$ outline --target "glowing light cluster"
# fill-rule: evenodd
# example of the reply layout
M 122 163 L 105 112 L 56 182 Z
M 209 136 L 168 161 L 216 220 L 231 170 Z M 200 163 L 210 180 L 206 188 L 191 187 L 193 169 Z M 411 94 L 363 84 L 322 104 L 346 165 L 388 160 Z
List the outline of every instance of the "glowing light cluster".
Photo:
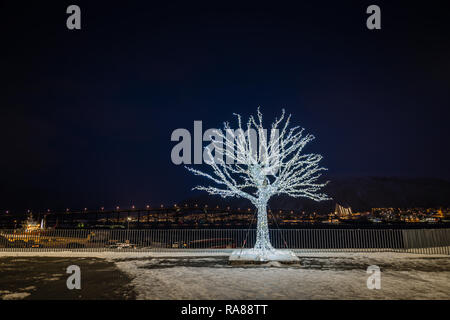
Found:
M 185 167 L 196 175 L 203 176 L 216 183 L 219 187 L 207 186 L 197 186 L 193 190 L 202 190 L 214 195 L 219 195 L 223 197 L 241 197 L 250 200 L 257 209 L 257 238 L 254 249 L 262 251 L 274 251 L 270 241 L 267 214 L 267 203 L 272 196 L 282 194 L 297 198 L 303 197 L 318 201 L 331 199 L 325 194 L 319 192 L 327 183 L 316 182 L 325 168 L 318 166 L 322 156 L 318 154 L 303 154 L 302 151 L 306 144 L 314 139 L 313 135 L 304 133 L 304 129 L 297 126 L 289 128 L 291 115 L 286 117 L 283 109 L 281 117 L 273 122 L 270 131 L 270 140 L 263 126 L 262 114 L 258 107 L 257 118 L 251 115 L 246 125 L 247 132 L 243 132 L 241 116 L 237 114 L 238 130 L 232 130 L 227 122 L 224 125 L 225 133 L 220 130 L 215 131 L 216 138 L 205 150 L 210 160 L 206 163 L 214 170 L 211 174 L 189 167 Z M 213 158 L 212 149 L 217 153 L 225 155 L 234 162 L 223 161 L 220 157 Z M 254 146 L 255 141 L 251 135 L 255 130 L 259 144 L 256 153 Z

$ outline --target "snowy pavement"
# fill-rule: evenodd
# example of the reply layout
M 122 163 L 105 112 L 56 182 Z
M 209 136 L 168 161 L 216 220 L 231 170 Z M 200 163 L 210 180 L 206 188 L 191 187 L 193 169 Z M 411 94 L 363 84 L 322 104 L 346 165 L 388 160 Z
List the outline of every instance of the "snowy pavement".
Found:
M 80 252 L 1 252 L 0 257 L 29 257 L 33 256 L 50 257 L 63 257 L 68 260 L 79 257 L 101 259 L 115 264 L 118 270 L 126 275 L 129 280 L 137 299 L 359 299 L 450 299 L 450 257 L 441 255 L 423 255 L 403 253 L 346 253 L 342 252 L 330 253 L 299 253 L 300 265 L 281 265 L 273 262 L 271 266 L 229 266 L 228 261 L 229 253 L 204 254 L 184 252 L 171 253 L 157 252 L 148 253 Z M 367 288 L 367 280 L 370 275 L 366 271 L 370 265 L 378 265 L 381 270 L 381 290 L 371 290 Z

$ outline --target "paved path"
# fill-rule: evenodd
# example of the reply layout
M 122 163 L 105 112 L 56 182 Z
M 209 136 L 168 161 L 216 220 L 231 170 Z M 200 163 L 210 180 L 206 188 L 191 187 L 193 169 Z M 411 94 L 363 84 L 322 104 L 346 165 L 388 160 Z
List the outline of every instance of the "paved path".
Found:
M 94 258 L 32 257 L 0 257 L 0 299 L 62 299 L 66 300 L 71 299 L 134 299 L 135 295 L 133 289 L 130 285 L 130 278 L 118 269 L 114 263 L 103 259 Z M 81 271 L 81 290 L 69 290 L 66 284 L 67 278 L 71 275 L 66 273 L 66 268 L 71 265 L 76 265 L 80 267 Z

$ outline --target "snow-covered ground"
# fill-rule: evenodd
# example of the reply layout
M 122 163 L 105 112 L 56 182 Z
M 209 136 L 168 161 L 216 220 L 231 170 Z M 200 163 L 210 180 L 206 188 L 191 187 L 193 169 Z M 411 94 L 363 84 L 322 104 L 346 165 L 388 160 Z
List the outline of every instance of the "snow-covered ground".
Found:
M 116 265 L 134 279 L 132 283 L 138 295 L 138 299 L 450 299 L 450 258 L 446 256 L 428 256 L 407 254 L 377 253 L 362 254 L 354 253 L 326 254 L 300 254 L 301 265 L 289 266 L 273 264 L 269 267 L 260 266 L 238 267 L 227 265 L 227 258 L 214 257 L 184 258 L 160 258 L 117 261 Z M 381 267 L 381 290 L 371 290 L 367 288 L 367 268 L 370 264 Z
M 299 253 L 300 265 L 281 265 L 273 262 L 270 266 L 229 266 L 228 261 L 229 253 L 204 254 L 183 252 L 160 253 L 67 252 L 14 253 L 1 251 L 0 256 L 33 256 L 94 257 L 113 261 L 119 269 L 129 275 L 138 299 L 450 299 L 450 257 L 441 255 L 423 255 L 404 253 L 346 253 L 342 252 L 330 253 Z M 378 265 L 381 270 L 381 290 L 371 290 L 367 288 L 367 280 L 370 275 L 366 271 L 370 265 Z

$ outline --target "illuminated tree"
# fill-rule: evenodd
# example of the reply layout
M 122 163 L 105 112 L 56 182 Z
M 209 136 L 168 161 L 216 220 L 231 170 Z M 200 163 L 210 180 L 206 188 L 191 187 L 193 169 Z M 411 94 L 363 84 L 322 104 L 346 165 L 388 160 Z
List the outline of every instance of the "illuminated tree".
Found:
M 258 107 L 257 117 L 250 116 L 244 132 L 240 115 L 236 114 L 238 129 L 232 130 L 228 122 L 224 122 L 224 130 L 215 130 L 211 138 L 212 143 L 205 148 L 206 162 L 212 169 L 211 174 L 188 167 L 186 168 L 196 175 L 205 177 L 213 181 L 217 186 L 197 186 L 193 190 L 202 190 L 214 195 L 219 195 L 223 197 L 241 197 L 250 200 L 257 209 L 257 237 L 254 249 L 258 251 L 263 258 L 267 252 L 275 251 L 270 242 L 267 212 L 267 203 L 272 196 L 279 195 L 286 195 L 297 198 L 302 196 L 316 201 L 329 200 L 328 196 L 319 192 L 327 183 L 317 183 L 318 179 L 325 168 L 318 166 L 322 156 L 318 154 L 304 154 L 303 150 L 306 144 L 313 140 L 314 136 L 310 134 L 304 134 L 304 129 L 297 126 L 289 128 L 291 115 L 286 117 L 283 109 L 281 117 L 272 123 L 269 136 L 268 130 L 264 129 L 262 115 Z M 213 158 L 213 149 L 216 153 Z

